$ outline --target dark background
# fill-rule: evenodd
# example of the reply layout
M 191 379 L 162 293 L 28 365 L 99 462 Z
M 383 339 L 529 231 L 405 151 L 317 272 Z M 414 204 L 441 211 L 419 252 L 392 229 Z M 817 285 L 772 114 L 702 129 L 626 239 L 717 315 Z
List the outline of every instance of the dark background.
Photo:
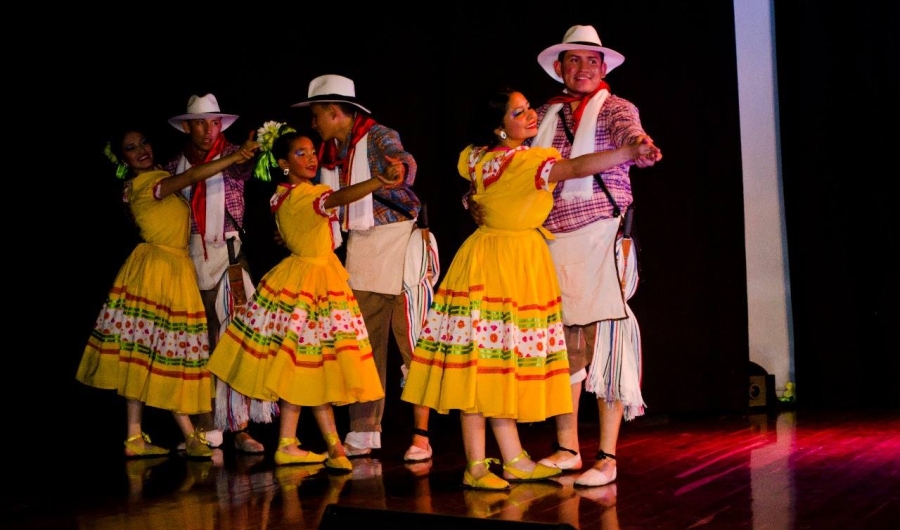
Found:
M 41 87 L 66 102 L 54 118 L 66 126 L 62 138 L 51 134 L 35 160 L 39 169 L 55 155 L 66 157 L 60 178 L 45 181 L 32 163 L 28 174 L 47 184 L 52 226 L 22 223 L 26 245 L 46 253 L 40 286 L 26 292 L 35 308 L 25 320 L 31 355 L 14 355 L 26 370 L 39 370 L 40 389 L 19 412 L 72 432 L 125 420 L 112 395 L 79 385 L 73 378 L 90 330 L 115 274 L 136 241 L 118 202 L 120 187 L 101 153 L 105 134 L 124 118 L 144 118 L 155 125 L 157 159 L 173 154 L 186 138 L 165 121 L 184 112 L 189 95 L 215 93 L 223 111 L 241 116 L 225 135 L 237 144 L 267 119 L 308 126 L 309 110 L 289 108 L 306 97 L 309 79 L 330 72 L 354 78 L 357 95 L 379 121 L 397 130 L 420 166 L 414 190 L 427 202 L 444 269 L 474 226 L 459 202 L 466 184 L 454 171 L 470 102 L 482 89 L 506 83 L 520 88 L 536 107 L 561 87 L 538 66 L 535 57 L 574 24 L 594 24 L 604 44 L 622 53 L 627 60 L 607 77 L 613 92 L 637 104 L 645 128 L 665 155 L 655 168 L 632 170 L 642 282 L 631 303 L 643 333 L 644 363 L 643 391 L 648 415 L 733 412 L 747 408 L 748 333 L 741 158 L 732 2 L 598 2 L 554 14 L 527 4 L 467 9 L 457 6 L 436 17 L 414 10 L 340 8 L 331 13 L 309 6 L 225 16 L 182 12 L 175 16 L 123 16 L 121 25 L 95 22 L 61 28 L 52 36 L 59 44 L 35 75 Z M 775 13 L 780 143 L 789 249 L 794 351 L 799 407 L 897 407 L 900 402 L 896 337 L 897 274 L 893 163 L 888 105 L 896 96 L 896 9 L 892 2 L 855 2 L 837 9 L 814 2 L 778 1 Z M 282 256 L 272 242 L 267 203 L 273 185 L 253 180 L 246 192 L 255 280 Z M 25 263 L 26 277 L 39 269 Z M 389 398 L 400 392 L 389 383 Z

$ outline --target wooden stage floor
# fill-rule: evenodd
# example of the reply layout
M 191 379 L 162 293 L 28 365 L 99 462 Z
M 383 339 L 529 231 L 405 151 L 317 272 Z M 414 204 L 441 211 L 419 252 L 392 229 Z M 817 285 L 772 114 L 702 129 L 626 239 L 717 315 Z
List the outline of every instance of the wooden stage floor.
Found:
M 227 448 L 217 451 L 213 461 L 197 462 L 175 456 L 151 460 L 125 460 L 121 455 L 121 441 L 111 435 L 67 446 L 49 443 L 41 448 L 47 452 L 21 452 L 7 456 L 13 461 L 0 508 L 0 529 L 190 529 L 279 530 L 312 528 L 449 528 L 526 530 L 530 528 L 625 529 L 900 529 L 900 411 L 809 411 L 784 409 L 741 414 L 690 417 L 647 415 L 623 425 L 618 451 L 619 474 L 617 482 L 600 488 L 573 488 L 574 474 L 552 481 L 518 484 L 505 493 L 464 490 L 460 483 L 465 464 L 456 416 L 440 416 L 431 423 L 435 459 L 425 464 L 403 465 L 402 456 L 409 443 L 409 427 L 397 418 L 410 409 L 390 404 L 382 448 L 368 457 L 354 459 L 354 472 L 340 476 L 310 466 L 275 466 L 272 456 L 277 431 L 271 425 L 257 426 L 257 434 L 270 450 L 263 456 L 241 455 Z M 536 459 L 545 456 L 553 439 L 553 423 L 520 425 L 523 444 Z M 597 448 L 597 423 L 585 421 L 581 427 L 583 458 L 589 467 Z M 314 426 L 300 434 L 305 446 L 318 451 L 322 443 Z M 499 455 L 489 434 L 489 450 Z M 172 424 L 171 416 L 152 420 Z M 314 424 L 308 416 L 301 417 L 305 425 Z

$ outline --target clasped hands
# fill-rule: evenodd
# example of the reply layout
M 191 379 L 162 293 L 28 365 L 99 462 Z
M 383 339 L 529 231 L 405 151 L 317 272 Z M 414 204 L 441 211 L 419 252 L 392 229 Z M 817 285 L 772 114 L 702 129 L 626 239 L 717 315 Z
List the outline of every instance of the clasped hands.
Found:
M 248 139 L 243 143 L 238 151 L 242 159 L 241 162 L 246 162 L 254 157 L 259 148 L 259 144 L 254 139 L 256 131 L 254 130 L 249 132 Z
M 388 189 L 397 187 L 404 182 L 406 171 L 406 165 L 399 158 L 388 155 L 385 155 L 385 158 L 388 163 L 384 175 L 377 174 L 375 175 Z
M 662 159 L 661 149 L 657 148 L 650 137 L 646 135 L 641 135 L 635 139 L 632 145 L 638 145 L 638 153 L 632 161 L 640 168 L 644 168 L 652 166 Z

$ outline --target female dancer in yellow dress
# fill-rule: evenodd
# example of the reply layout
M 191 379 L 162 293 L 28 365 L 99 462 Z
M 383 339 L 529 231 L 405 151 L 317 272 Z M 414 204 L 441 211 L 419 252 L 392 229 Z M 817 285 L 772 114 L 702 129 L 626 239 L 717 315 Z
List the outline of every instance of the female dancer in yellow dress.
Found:
M 262 278 L 246 311 L 237 314 L 215 349 L 208 366 L 210 371 L 241 393 L 258 399 L 279 400 L 280 419 L 278 448 L 275 453 L 275 464 L 312 464 L 324 462 L 331 469 L 348 471 L 353 469 L 337 434 L 332 406 L 381 399 L 384 394 L 361 313 L 347 281 L 348 273 L 334 252 L 339 234 L 335 208 L 355 201 L 390 182 L 378 177 L 335 191 L 325 184 L 312 184 L 318 165 L 316 150 L 310 138 L 291 130 L 281 134 L 274 142 L 271 152 L 285 181 L 279 184 L 271 201 L 280 236 L 291 253 Z M 296 436 L 301 406 L 311 406 L 328 448 L 328 456 L 300 449 Z
M 143 242 L 137 245 L 120 269 L 97 319 L 76 374 L 76 380 L 97 388 L 115 390 L 127 400 L 127 432 L 124 451 L 126 457 L 150 457 L 168 454 L 169 450 L 153 445 L 142 429 L 142 413 L 145 405 L 171 411 L 185 438 L 187 456 L 197 458 L 210 458 L 212 453 L 201 430 L 196 432 L 188 415 L 211 411 L 211 378 L 205 367 L 210 355 L 206 319 L 193 264 L 188 253 L 190 206 L 178 191 L 203 179 L 211 177 L 232 164 L 250 160 L 258 146 L 255 141 L 248 140 L 241 149 L 226 157 L 194 167 L 178 175 L 170 174 L 155 163 L 151 143 L 140 128 L 126 128 L 111 139 L 106 155 L 118 166 L 117 177 L 126 178 L 123 199 L 139 229 Z
M 555 148 L 530 148 L 522 143 L 537 134 L 537 116 L 522 93 L 508 89 L 490 95 L 474 112 L 470 145 L 459 154 L 458 172 L 472 183 L 472 200 L 483 213 L 483 224 L 461 245 L 439 287 L 418 340 L 402 399 L 446 414 L 452 409 L 459 409 L 467 462 L 462 484 L 476 489 L 507 489 L 510 481 L 539 480 L 558 475 L 561 470 L 535 463 L 521 447 L 516 422 L 535 422 L 573 410 L 560 306 L 561 296 L 556 274 L 545 238 L 553 237 L 541 227 L 553 205 L 552 189 L 557 181 L 591 175 L 641 156 L 654 156 L 652 146 L 637 145 L 565 160 Z M 498 460 L 485 457 L 485 417 L 489 419 L 503 459 L 503 479 L 489 471 L 488 465 Z

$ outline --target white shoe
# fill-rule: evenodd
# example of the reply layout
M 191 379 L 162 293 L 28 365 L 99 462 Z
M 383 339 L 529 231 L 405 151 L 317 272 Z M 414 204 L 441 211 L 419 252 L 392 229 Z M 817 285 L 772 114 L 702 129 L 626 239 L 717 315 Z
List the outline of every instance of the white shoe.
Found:
M 223 431 L 218 429 L 213 430 L 205 432 L 205 436 L 209 447 L 214 449 L 220 447 L 223 442 Z
M 412 444 L 403 456 L 404 462 L 419 462 L 429 460 L 431 459 L 433 454 L 432 448 L 429 443 L 426 449 L 421 448 Z
M 617 474 L 617 468 L 613 466 L 611 473 L 607 473 L 595 468 L 591 468 L 576 479 L 575 484 L 577 486 L 594 487 L 606 485 L 616 480 Z
M 583 463 L 580 454 L 578 454 L 555 462 L 548 459 L 549 458 L 543 458 L 537 462 L 541 464 L 553 468 L 564 470 L 581 470 Z

